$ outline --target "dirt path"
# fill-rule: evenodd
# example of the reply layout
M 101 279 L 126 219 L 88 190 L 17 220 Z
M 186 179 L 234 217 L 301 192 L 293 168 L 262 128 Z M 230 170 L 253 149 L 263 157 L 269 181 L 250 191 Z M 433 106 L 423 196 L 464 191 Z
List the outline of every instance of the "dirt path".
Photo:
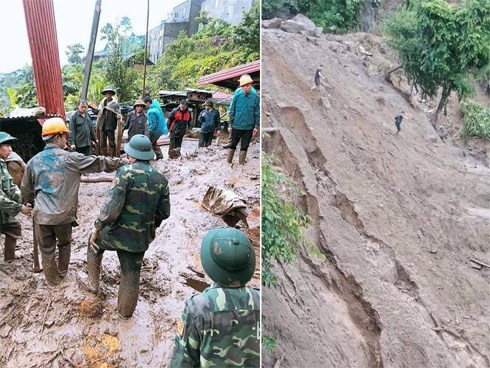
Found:
M 160 161 L 155 164 L 169 180 L 171 195 L 171 215 L 156 232 L 156 238 L 145 255 L 142 269 L 139 301 L 133 318 L 127 321 L 117 318 L 115 312 L 119 275 L 119 262 L 115 252 L 105 252 L 101 280 L 103 298 L 97 298 L 82 289 L 76 279 L 76 275 L 86 273 L 85 251 L 87 236 L 103 202 L 110 183 L 82 183 L 80 189 L 79 227 L 74 228 L 70 269 L 67 278 L 57 287 L 46 286 L 43 274 L 32 274 L 32 226 L 27 218 L 21 217 L 24 236 L 16 253 L 23 258 L 11 264 L 0 263 L 0 367 L 166 367 L 176 330 L 176 323 L 181 314 L 184 302 L 195 291 L 181 283 L 180 273 L 188 271 L 188 266 L 201 270 L 199 255 L 200 242 L 206 231 L 213 227 L 225 225 L 223 221 L 202 209 L 200 204 L 209 186 L 229 188 L 247 200 L 251 211 L 248 221 L 253 234 L 259 234 L 259 143 L 251 145 L 246 167 L 230 167 L 225 160 L 226 151 L 216 146 L 196 151 L 197 142 L 189 141 L 184 143 L 182 160 Z M 257 277 L 252 284 L 259 286 Z

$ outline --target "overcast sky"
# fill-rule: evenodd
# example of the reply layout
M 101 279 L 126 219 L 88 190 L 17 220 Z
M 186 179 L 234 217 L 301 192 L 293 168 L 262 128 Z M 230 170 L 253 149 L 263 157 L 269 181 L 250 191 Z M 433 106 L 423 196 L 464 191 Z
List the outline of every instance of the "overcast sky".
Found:
M 32 63 L 27 34 L 23 4 L 23 0 L 0 0 L 0 13 L 2 17 L 0 24 L 0 73 L 8 73 Z M 96 0 L 54 0 L 55 14 L 61 65 L 67 64 L 67 46 L 77 43 L 81 43 L 87 51 Z M 95 49 L 97 51 L 103 48 L 104 43 L 100 39 L 100 30 L 106 23 L 114 23 L 127 15 L 131 20 L 134 33 L 138 35 L 146 34 L 147 0 L 101 0 L 101 10 L 98 37 Z M 150 0 L 150 8 L 149 29 L 158 25 L 176 5 L 182 4 L 185 0 Z

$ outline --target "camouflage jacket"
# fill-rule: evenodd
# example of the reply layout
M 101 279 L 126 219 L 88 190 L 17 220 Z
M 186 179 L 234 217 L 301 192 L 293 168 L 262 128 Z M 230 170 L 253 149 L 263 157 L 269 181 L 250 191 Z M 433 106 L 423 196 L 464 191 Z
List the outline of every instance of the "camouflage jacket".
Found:
M 7 164 L 4 160 L 0 159 L 0 210 L 2 214 L 2 218 L 5 215 L 12 216 L 16 216 L 19 212 L 22 207 L 21 200 L 21 193 L 18 187 L 14 184 L 13 179 L 8 170 Z
M 258 290 L 246 287 L 236 288 L 225 288 L 214 284 L 202 293 L 191 297 L 186 303 L 182 318 L 178 326 L 179 330 L 175 342 L 170 368 L 206 367 L 236 367 L 259 368 L 260 356 L 260 295 Z
M 159 226 L 163 220 L 170 216 L 169 186 L 165 177 L 147 161 L 137 161 L 130 165 L 125 166 L 119 169 L 109 192 L 109 197 L 103 206 L 94 226 L 102 231 L 100 241 L 109 245 L 108 249 L 117 249 L 135 253 L 147 251 L 149 245 L 155 236 L 155 228 Z
M 101 156 L 86 156 L 80 153 L 65 151 L 53 143 L 48 143 L 43 151 L 39 153 L 29 160 L 21 185 L 21 190 L 23 198 L 26 202 L 35 203 L 32 214 L 35 222 L 42 225 L 55 225 L 68 224 L 75 221 L 78 204 L 78 196 L 81 174 L 104 171 L 111 172 L 128 162 L 126 159 L 112 158 Z

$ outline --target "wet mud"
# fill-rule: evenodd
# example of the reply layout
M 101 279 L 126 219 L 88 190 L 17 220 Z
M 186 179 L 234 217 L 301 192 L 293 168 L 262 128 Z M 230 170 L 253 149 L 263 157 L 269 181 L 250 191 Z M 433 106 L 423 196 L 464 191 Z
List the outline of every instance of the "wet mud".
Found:
M 208 212 L 201 207 L 201 202 L 210 185 L 231 190 L 246 200 L 249 211 L 247 232 L 257 251 L 257 261 L 260 235 L 260 208 L 259 141 L 251 145 L 245 167 L 238 166 L 238 155 L 232 167 L 226 163 L 226 150 L 214 145 L 207 148 L 197 149 L 197 141 L 184 141 L 182 158 L 167 160 L 167 146 L 162 146 L 165 159 L 154 163 L 168 179 L 170 187 L 171 215 L 156 231 L 156 237 L 144 257 L 140 283 L 140 294 L 135 313 L 130 320 L 122 320 L 116 313 L 119 277 L 119 261 L 115 252 L 105 252 L 102 264 L 100 293 L 96 296 L 87 291 L 78 280 L 86 278 L 86 248 L 89 233 L 105 199 L 110 183 L 82 183 L 80 187 L 78 219 L 79 226 L 73 229 L 72 255 L 68 275 L 57 287 L 48 286 L 42 273 L 32 273 L 32 223 L 30 218 L 18 215 L 22 223 L 23 237 L 18 243 L 16 254 L 20 258 L 9 265 L 0 261 L 0 367 L 166 367 L 171 353 L 177 325 L 186 299 L 197 291 L 186 285 L 182 275 L 191 272 L 205 284 L 211 282 L 207 277 L 201 278 L 203 272 L 199 257 L 200 241 L 210 228 L 226 225 L 221 218 Z M 259 261 L 252 285 L 259 287 Z M 114 175 L 103 173 L 88 175 L 94 177 Z

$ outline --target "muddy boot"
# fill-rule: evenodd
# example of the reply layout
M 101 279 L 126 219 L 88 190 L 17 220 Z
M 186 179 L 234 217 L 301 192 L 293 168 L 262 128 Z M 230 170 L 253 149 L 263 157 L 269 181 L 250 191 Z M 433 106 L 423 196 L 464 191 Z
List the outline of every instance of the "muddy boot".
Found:
M 241 150 L 239 154 L 239 165 L 244 165 L 246 161 L 247 151 L 243 151 Z
M 99 286 L 100 277 L 101 269 L 101 264 L 103 256 L 103 253 L 101 253 L 96 255 L 89 251 L 87 253 L 87 261 L 88 279 L 87 288 L 92 292 L 96 294 L 98 292 Z
M 5 237 L 4 254 L 4 259 L 6 262 L 10 262 L 14 260 L 15 260 L 15 250 L 17 241 L 18 240 L 10 236 L 6 235 Z
M 122 274 L 119 288 L 118 297 L 118 314 L 122 317 L 127 319 L 131 317 L 137 305 L 139 293 L 139 273 L 132 272 L 127 275 Z
M 227 161 L 230 165 L 232 162 L 235 151 L 234 149 L 229 149 L 227 157 Z
M 67 273 L 70 260 L 71 246 L 72 245 L 68 244 L 62 247 L 59 247 L 58 262 L 58 269 L 60 277 L 63 278 L 65 277 Z
M 60 276 L 59 275 L 57 265 L 53 255 L 53 257 L 52 258 L 48 258 L 43 256 L 42 262 L 43 270 L 44 274 L 49 285 L 55 286 L 59 284 L 60 280 Z

